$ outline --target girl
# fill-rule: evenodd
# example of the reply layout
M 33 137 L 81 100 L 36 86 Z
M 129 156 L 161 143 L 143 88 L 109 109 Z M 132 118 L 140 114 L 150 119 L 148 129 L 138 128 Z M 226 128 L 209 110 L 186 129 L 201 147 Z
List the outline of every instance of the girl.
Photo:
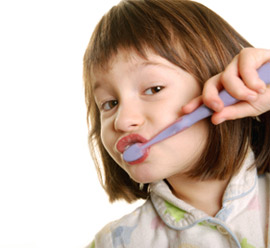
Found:
M 101 181 L 112 202 L 121 198 L 131 202 L 141 198 L 147 201 L 132 213 L 108 225 L 98 233 L 90 247 L 159 247 L 208 247 L 266 247 L 268 243 L 269 183 L 268 175 L 270 159 L 269 151 L 270 103 L 270 90 L 258 77 L 256 69 L 270 60 L 270 51 L 261 49 L 255 49 L 221 18 L 204 6 L 193 1 L 179 0 L 158 1 L 154 0 L 124 0 L 114 7 L 101 19 L 94 32 L 84 56 L 84 78 L 88 120 L 90 125 L 89 142 Z M 133 143 L 145 142 L 181 116 L 196 109 L 203 102 L 216 112 L 212 117 L 201 121 L 184 131 L 153 146 L 148 155 L 132 164 L 125 162 L 122 157 L 125 149 Z M 230 94 L 242 101 L 234 106 L 224 108 L 217 92 L 224 86 Z M 255 118 L 246 116 L 260 116 Z

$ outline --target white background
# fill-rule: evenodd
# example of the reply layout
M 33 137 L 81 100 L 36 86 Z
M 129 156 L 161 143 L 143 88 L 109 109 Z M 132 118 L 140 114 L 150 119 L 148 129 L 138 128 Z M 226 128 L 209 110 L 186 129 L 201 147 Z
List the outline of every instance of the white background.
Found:
M 95 1 L 89 0 L 0 0 L 0 247 L 11 248 L 55 247 L 80 248 L 88 244 L 92 239 L 97 231 L 107 223 L 131 211 L 140 203 L 130 206 L 122 202 L 111 205 L 98 182 L 95 170 L 88 151 L 86 117 L 82 77 L 82 57 L 94 27 L 103 14 L 118 1 L 102 0 Z M 234 0 L 230 1 L 200 0 L 206 5 L 216 11 L 230 23 L 256 47 L 270 48 L 269 19 L 269 0 Z

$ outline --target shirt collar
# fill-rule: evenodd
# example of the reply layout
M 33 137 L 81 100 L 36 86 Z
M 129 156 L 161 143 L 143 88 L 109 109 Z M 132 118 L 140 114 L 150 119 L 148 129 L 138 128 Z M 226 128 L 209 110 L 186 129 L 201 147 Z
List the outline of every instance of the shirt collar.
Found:
M 209 216 L 204 212 L 188 204 L 174 195 L 165 181 L 159 181 L 150 185 L 150 192 L 151 200 L 158 214 L 165 223 L 172 228 L 176 229 L 181 230 L 185 229 L 209 219 Z M 254 161 L 254 154 L 251 152 L 249 152 L 238 174 L 232 177 L 225 191 L 223 198 L 223 207 L 220 212 L 221 214 L 218 213 L 216 217 L 221 219 L 223 222 L 227 219 L 228 212 L 225 217 L 224 213 L 227 205 L 237 201 L 237 200 L 242 198 L 255 189 L 257 175 L 256 168 L 250 169 L 250 167 Z

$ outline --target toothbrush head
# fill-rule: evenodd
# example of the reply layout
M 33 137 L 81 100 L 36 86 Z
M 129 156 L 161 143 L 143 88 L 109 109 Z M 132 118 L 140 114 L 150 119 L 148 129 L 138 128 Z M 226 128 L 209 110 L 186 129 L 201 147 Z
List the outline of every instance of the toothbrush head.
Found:
M 142 143 L 136 143 L 132 145 L 128 147 L 129 148 L 125 150 L 123 154 L 123 159 L 127 162 L 129 163 L 134 162 L 140 160 L 145 156 L 147 155 L 147 149 L 145 149 L 142 147 Z

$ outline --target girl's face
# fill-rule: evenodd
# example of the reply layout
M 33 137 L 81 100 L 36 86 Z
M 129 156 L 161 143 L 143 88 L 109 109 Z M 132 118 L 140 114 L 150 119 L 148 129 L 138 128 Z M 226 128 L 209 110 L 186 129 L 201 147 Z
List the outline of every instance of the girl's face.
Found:
M 153 53 L 148 53 L 148 60 L 144 59 L 135 53 L 131 52 L 120 51 L 112 60 L 108 71 L 94 71 L 94 90 L 95 100 L 100 111 L 101 125 L 101 137 L 104 146 L 113 159 L 128 173 L 131 178 L 137 182 L 144 183 L 148 183 L 175 176 L 179 176 L 191 168 L 198 159 L 204 148 L 206 143 L 208 131 L 208 125 L 206 120 L 203 120 L 182 132 L 174 136 L 152 146 L 148 155 L 145 160 L 137 164 L 131 165 L 124 161 L 122 157 L 122 153 L 126 145 L 130 145 L 130 143 L 142 142 L 151 138 L 177 119 L 181 116 L 181 107 L 193 98 L 201 94 L 200 86 L 196 80 L 188 73 L 171 63 L 167 60 Z

